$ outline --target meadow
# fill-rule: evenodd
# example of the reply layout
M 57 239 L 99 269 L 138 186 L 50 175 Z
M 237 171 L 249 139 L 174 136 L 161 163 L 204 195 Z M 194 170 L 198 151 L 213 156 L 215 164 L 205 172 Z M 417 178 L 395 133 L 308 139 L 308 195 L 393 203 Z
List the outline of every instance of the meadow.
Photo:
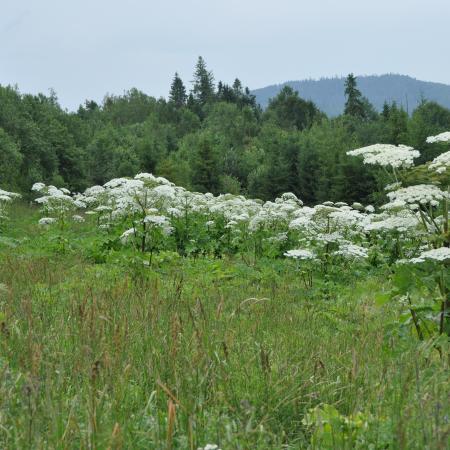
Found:
M 448 194 L 435 183 L 390 187 L 385 208 L 329 202 L 307 208 L 291 193 L 266 203 L 240 197 L 190 193 L 150 174 L 139 174 L 133 179 L 116 179 L 78 195 L 40 182 L 32 187 L 36 197 L 32 205 L 3 190 L 4 207 L 0 248 L 0 448 L 167 449 L 447 449 L 450 441 L 450 395 L 448 331 Z M 390 168 L 398 184 L 401 167 L 408 171 L 416 150 L 391 146 L 386 164 L 386 145 L 353 153 Z M 442 158 L 424 169 L 443 175 L 449 161 Z

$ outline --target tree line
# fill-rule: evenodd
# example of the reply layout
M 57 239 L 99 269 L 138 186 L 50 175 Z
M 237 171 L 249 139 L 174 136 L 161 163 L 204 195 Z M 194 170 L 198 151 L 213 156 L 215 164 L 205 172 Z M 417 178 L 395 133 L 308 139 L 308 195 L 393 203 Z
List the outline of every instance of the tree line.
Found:
M 377 200 L 372 196 L 382 184 L 379 175 L 356 159 L 346 156 L 347 150 L 379 142 L 410 145 L 422 151 L 421 164 L 431 159 L 444 150 L 438 145 L 425 144 L 426 137 L 450 129 L 450 110 L 426 100 L 410 115 L 394 103 L 385 105 L 379 114 L 358 89 L 356 78 L 350 73 L 345 84 L 346 104 L 344 114 L 330 119 L 310 101 L 302 99 L 299 93 L 286 85 L 263 111 L 249 90 L 238 78 L 230 85 L 214 79 L 203 58 L 199 57 L 195 67 L 192 85 L 189 90 L 177 73 L 173 76 L 168 99 L 151 97 L 134 88 L 121 95 L 107 95 L 101 104 L 88 100 L 74 112 L 65 111 L 59 104 L 55 93 L 34 95 L 20 93 L 16 87 L 0 86 L 0 184 L 1 188 L 27 192 L 34 181 L 42 181 L 79 192 L 94 184 L 102 184 L 113 177 L 130 176 L 143 171 L 167 178 L 178 185 L 201 192 L 242 194 L 267 200 L 290 190 L 308 204 L 331 200 L 372 202 Z

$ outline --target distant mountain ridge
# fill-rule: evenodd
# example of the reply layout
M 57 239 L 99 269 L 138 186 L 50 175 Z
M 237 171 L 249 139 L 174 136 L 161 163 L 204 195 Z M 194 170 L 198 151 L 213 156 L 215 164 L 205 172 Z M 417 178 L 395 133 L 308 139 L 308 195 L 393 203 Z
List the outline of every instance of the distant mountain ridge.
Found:
M 424 99 L 436 102 L 445 107 L 450 109 L 450 85 L 439 83 L 423 81 L 405 75 L 391 74 L 383 75 L 357 76 L 358 87 L 364 96 L 368 98 L 377 110 L 381 111 L 385 100 L 390 103 L 394 101 L 400 106 L 411 113 Z M 298 92 L 301 97 L 307 100 L 311 100 L 324 112 L 330 116 L 337 116 L 343 112 L 345 103 L 344 89 L 345 77 L 335 77 L 316 80 L 289 81 L 284 83 L 253 90 L 252 92 L 256 97 L 257 102 L 264 108 L 268 105 L 269 99 L 276 96 L 283 86 L 288 85 Z

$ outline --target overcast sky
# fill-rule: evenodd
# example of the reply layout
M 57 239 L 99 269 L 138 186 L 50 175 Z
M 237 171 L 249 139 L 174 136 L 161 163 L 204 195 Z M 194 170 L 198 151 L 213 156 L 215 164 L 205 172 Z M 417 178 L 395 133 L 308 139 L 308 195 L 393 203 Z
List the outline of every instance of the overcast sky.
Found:
M 167 96 L 173 73 L 177 71 L 188 86 L 198 56 L 202 55 L 218 81 L 232 82 L 235 76 L 252 89 L 289 80 L 349 74 L 379 74 L 390 72 L 410 75 L 423 80 L 450 83 L 450 0 L 181 0 L 0 0 L 0 85 L 17 84 L 22 92 L 48 92 L 49 88 L 55 89 L 62 106 L 73 110 L 87 98 L 100 101 L 106 93 L 120 94 L 134 86 L 153 96 Z

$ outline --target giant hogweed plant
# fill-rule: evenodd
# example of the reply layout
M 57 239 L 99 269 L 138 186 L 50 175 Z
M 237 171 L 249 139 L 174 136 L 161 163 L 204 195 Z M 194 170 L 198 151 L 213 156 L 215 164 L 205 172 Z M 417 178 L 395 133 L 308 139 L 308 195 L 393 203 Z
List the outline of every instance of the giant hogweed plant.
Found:
M 0 188 L 0 233 L 5 225 L 9 218 L 10 207 L 14 200 L 21 198 L 20 194 L 15 193 L 4 190 Z
M 34 201 L 41 206 L 41 218 L 38 224 L 45 227 L 52 225 L 56 225 L 60 230 L 64 230 L 72 221 L 77 222 L 84 221 L 83 217 L 74 213 L 79 209 L 85 209 L 86 205 L 80 196 L 74 195 L 66 188 L 58 188 L 52 185 L 48 186 L 41 182 L 37 182 L 32 186 L 31 190 L 39 195 Z
M 375 145 L 347 152 L 350 156 L 362 156 L 365 164 L 377 164 L 391 175 L 392 184 L 386 187 L 388 202 L 382 206 L 379 220 L 375 220 L 365 228 L 383 238 L 383 242 L 395 242 L 389 260 L 392 265 L 394 287 L 393 296 L 402 302 L 410 319 L 404 323 L 413 325 L 420 340 L 446 335 L 450 337 L 450 302 L 449 297 L 450 283 L 449 268 L 450 262 L 449 215 L 449 187 L 445 177 L 450 165 L 450 152 L 443 153 L 432 161 L 428 166 L 430 173 L 441 175 L 442 181 L 434 176 L 435 183 L 402 186 L 411 171 L 413 159 L 419 156 L 418 151 L 406 146 Z M 443 142 L 450 142 L 450 132 L 427 138 L 428 143 Z
M 385 265 L 395 273 L 397 296 L 407 298 L 413 322 L 420 336 L 446 333 L 448 318 L 448 283 L 446 278 L 448 261 L 448 187 L 445 191 L 436 176 L 444 178 L 449 164 L 448 152 L 441 155 L 427 166 L 432 183 L 411 185 L 410 176 L 414 171 L 413 163 L 420 153 L 411 147 L 377 144 L 348 152 L 352 156 L 362 157 L 365 164 L 377 165 L 391 180 L 386 189 L 387 203 L 376 212 L 373 206 L 328 202 L 312 207 L 305 206 L 293 193 L 285 193 L 273 201 L 264 202 L 230 194 L 216 196 L 188 191 L 162 178 L 143 172 L 132 178 L 116 178 L 102 185 L 89 188 L 82 194 L 72 194 L 66 190 L 37 183 L 32 188 L 42 195 L 36 200 L 42 207 L 41 225 L 48 227 L 57 226 L 62 232 L 74 220 L 80 221 L 92 216 L 91 221 L 113 246 L 120 245 L 128 246 L 142 254 L 142 260 L 148 264 L 155 253 L 176 251 L 181 256 L 199 256 L 220 257 L 238 255 L 249 265 L 262 257 L 276 258 L 284 256 L 295 260 L 294 264 L 305 287 L 312 288 L 315 273 L 331 285 L 334 278 L 356 273 L 361 267 Z M 414 276 L 419 280 L 427 281 L 420 289 L 420 295 L 401 281 L 401 274 L 408 270 L 407 280 L 415 280 L 411 271 L 418 271 Z M 430 142 L 445 141 L 447 134 L 430 138 Z M 81 215 L 74 215 L 77 209 L 87 211 Z

